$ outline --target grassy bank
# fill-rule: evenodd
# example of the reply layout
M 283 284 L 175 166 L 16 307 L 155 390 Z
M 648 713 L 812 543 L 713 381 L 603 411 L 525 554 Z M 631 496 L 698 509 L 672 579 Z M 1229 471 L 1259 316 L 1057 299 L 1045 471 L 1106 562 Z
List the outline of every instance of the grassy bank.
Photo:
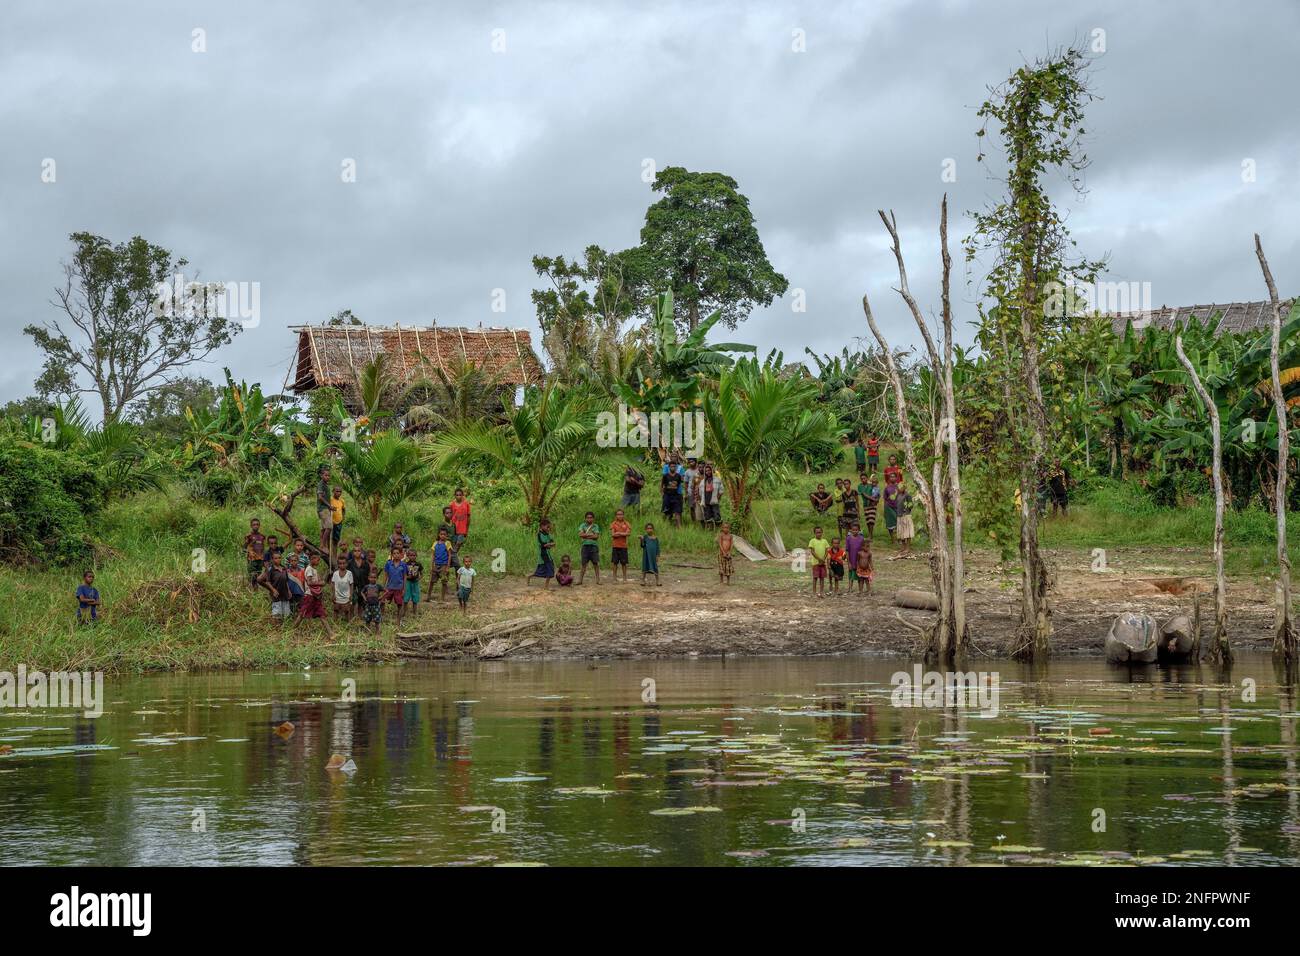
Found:
M 106 601 L 103 619 L 94 627 L 76 626 L 73 595 L 80 571 L 0 568 L 0 669 L 21 663 L 48 668 L 146 669 L 347 663 L 393 654 L 395 629 L 388 617 L 380 637 L 356 627 L 339 628 L 329 637 L 316 627 L 284 628 L 270 625 L 267 595 L 247 587 L 240 544 L 251 516 L 261 517 L 265 531 L 280 530 L 270 511 L 245 507 L 217 508 L 188 500 L 178 486 L 163 494 L 142 495 L 110 506 L 100 520 L 96 584 Z M 1214 519 L 1209 502 L 1173 509 L 1156 507 L 1130 484 L 1092 483 L 1067 517 L 1047 518 L 1043 540 L 1049 548 L 1075 553 L 1070 560 L 1086 562 L 1092 549 L 1208 549 Z M 518 496 L 508 484 L 488 482 L 473 485 L 474 515 L 468 548 L 480 570 L 469 621 L 478 626 L 511 614 L 494 608 L 493 592 L 508 578 L 516 582 L 537 564 L 532 528 L 524 526 Z M 557 554 L 579 555 L 577 528 L 586 509 L 594 510 L 605 528 L 619 502 L 621 487 L 618 474 L 592 474 L 572 483 L 553 514 L 558 533 Z M 402 521 L 425 557 L 451 490 L 450 484 L 428 499 L 392 510 L 373 523 L 351 508 L 344 529 L 345 540 L 359 534 L 372 546 L 384 540 L 394 521 Z M 1228 515 L 1229 573 L 1256 578 L 1273 570 L 1272 516 L 1260 510 Z M 834 476 L 851 472 L 851 466 L 794 480 L 785 496 L 757 506 L 763 521 L 774 515 L 788 548 L 809 539 L 814 520 L 805 496 L 819 480 L 833 486 Z M 629 515 L 635 529 L 652 520 L 661 534 L 664 560 L 711 564 L 715 547 L 713 533 L 690 525 L 677 529 L 663 525 L 657 512 L 657 494 L 649 493 L 640 515 Z M 601 625 L 576 595 L 573 601 L 546 611 L 552 625 Z M 426 609 L 422 625 L 451 628 L 463 624 L 454 610 Z M 315 532 L 315 516 L 302 504 L 295 516 L 305 533 Z M 967 541 L 981 551 L 986 542 L 975 528 Z M 876 549 L 888 552 L 881 524 Z M 639 555 L 633 541 L 632 569 L 639 568 Z M 207 571 L 194 573 L 195 561 L 201 561 Z

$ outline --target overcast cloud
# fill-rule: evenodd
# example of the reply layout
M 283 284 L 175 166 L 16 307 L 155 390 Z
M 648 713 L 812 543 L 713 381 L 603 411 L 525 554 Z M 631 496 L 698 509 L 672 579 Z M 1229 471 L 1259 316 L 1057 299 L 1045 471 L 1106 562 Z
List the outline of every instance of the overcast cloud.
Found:
M 792 291 L 729 335 L 803 359 L 803 347 L 834 352 L 866 332 L 859 299 L 867 291 L 888 335 L 910 345 L 915 331 L 890 285 L 897 279 L 877 207 L 897 210 L 913 291 L 927 309 L 937 305 L 939 200 L 949 192 L 955 260 L 969 211 L 990 201 L 997 189 L 976 161 L 977 105 L 1017 64 L 1104 29 L 1105 51 L 1095 59 L 1086 198 L 1061 194 L 1082 252 L 1110 256 L 1110 279 L 1150 282 L 1155 306 L 1264 298 L 1251 233 L 1262 233 L 1283 296 L 1300 290 L 1300 124 L 1293 48 L 1300 29 L 1297 2 L 874 3 L 517 3 L 7 2 L 0 11 L 0 313 L 0 402 L 30 394 L 41 360 L 21 327 L 56 315 L 50 302 L 73 231 L 88 230 L 119 241 L 138 234 L 189 259 L 205 279 L 261 283 L 261 321 L 199 371 L 219 379 L 221 365 L 278 391 L 295 343 L 285 328 L 349 308 L 369 323 L 511 326 L 535 330 L 530 256 L 634 245 L 651 194 L 642 162 L 729 173 L 749 198 L 770 258 Z M 970 321 L 977 292 L 958 267 L 957 318 Z M 357 182 L 341 182 L 343 160 L 356 160 Z M 956 160 L 956 182 L 941 181 L 944 159 Z M 57 162 L 57 182 L 40 179 L 46 158 Z M 496 288 L 506 290 L 506 313 L 491 311 Z M 205 30 L 206 52 L 192 52 L 194 29 Z M 806 295 L 807 313 L 792 311 L 795 289 Z M 1255 181 L 1243 182 L 1243 160 L 1254 160 Z M 791 49 L 802 29 L 807 52 Z

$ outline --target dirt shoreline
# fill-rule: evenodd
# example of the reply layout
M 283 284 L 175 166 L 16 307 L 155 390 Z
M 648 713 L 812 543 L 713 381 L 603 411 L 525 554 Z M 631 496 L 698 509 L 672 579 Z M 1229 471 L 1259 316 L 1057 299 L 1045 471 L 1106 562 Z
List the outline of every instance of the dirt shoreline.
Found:
M 512 660 L 852 654 L 856 653 L 911 654 L 933 614 L 893 606 L 894 591 L 904 587 L 930 588 L 926 559 L 890 560 L 887 552 L 878 554 L 875 593 L 860 597 L 854 592 L 814 599 L 808 573 L 793 573 L 787 563 L 736 561 L 736 574 L 728 587 L 697 557 L 662 564 L 662 586 L 641 586 L 639 572 L 630 572 L 627 583 L 612 583 L 604 572 L 601 583 L 561 589 L 511 580 L 493 587 L 490 600 L 494 619 L 537 614 L 550 618 L 537 644 L 508 655 Z M 1193 597 L 1199 586 L 1203 621 L 1212 613 L 1212 581 L 1206 557 L 1189 549 L 1186 555 L 1165 550 L 1159 556 L 1177 566 L 1153 564 L 1149 552 L 1112 552 L 1106 572 L 1093 572 L 1089 556 L 1076 552 L 1048 553 L 1057 577 L 1053 593 L 1053 654 L 1099 656 L 1110 621 L 1124 611 L 1145 612 L 1162 621 L 1176 614 L 1193 614 Z M 1006 657 L 1019 617 L 1018 572 L 999 567 L 988 555 L 968 557 L 967 604 L 975 655 Z M 1271 647 L 1271 582 L 1236 579 L 1229 583 L 1230 638 L 1237 650 L 1266 650 Z M 588 619 L 572 623 L 563 619 L 579 607 Z

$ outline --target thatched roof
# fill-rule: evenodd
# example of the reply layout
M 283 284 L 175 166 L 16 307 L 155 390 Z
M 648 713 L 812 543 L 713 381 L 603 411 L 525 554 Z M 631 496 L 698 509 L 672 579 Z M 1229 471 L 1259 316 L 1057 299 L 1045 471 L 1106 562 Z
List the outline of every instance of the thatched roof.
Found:
M 1255 332 L 1271 328 L 1272 317 L 1271 304 L 1267 301 L 1257 301 L 1222 304 L 1199 305 L 1187 307 L 1163 307 L 1145 312 L 1107 313 L 1116 334 L 1123 334 L 1127 322 L 1132 321 L 1135 331 L 1150 327 L 1156 327 L 1166 330 L 1171 329 L 1175 323 L 1185 325 L 1190 317 L 1194 317 L 1201 323 L 1216 313 L 1223 313 L 1215 328 L 1216 334 L 1250 332 Z M 1284 320 L 1294 300 L 1283 300 L 1280 304 Z
M 509 386 L 536 384 L 543 376 L 543 369 L 532 348 L 528 329 L 484 328 L 320 325 L 291 327 L 298 335 L 297 351 L 286 381 L 296 394 L 326 386 L 346 388 L 353 384 L 360 369 L 379 355 L 385 355 L 388 369 L 404 383 L 432 371 L 431 365 L 451 374 L 453 364 L 464 358 Z

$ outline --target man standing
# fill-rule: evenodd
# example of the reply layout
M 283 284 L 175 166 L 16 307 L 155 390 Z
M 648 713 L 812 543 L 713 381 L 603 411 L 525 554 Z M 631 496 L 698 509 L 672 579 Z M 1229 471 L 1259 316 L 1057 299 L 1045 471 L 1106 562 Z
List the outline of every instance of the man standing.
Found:
M 334 564 L 333 539 L 333 506 L 331 502 L 332 492 L 330 481 L 330 471 L 328 467 L 323 467 L 320 471 L 316 494 L 316 505 L 318 517 L 320 523 L 319 542 L 320 554 L 329 556 L 329 563 Z

